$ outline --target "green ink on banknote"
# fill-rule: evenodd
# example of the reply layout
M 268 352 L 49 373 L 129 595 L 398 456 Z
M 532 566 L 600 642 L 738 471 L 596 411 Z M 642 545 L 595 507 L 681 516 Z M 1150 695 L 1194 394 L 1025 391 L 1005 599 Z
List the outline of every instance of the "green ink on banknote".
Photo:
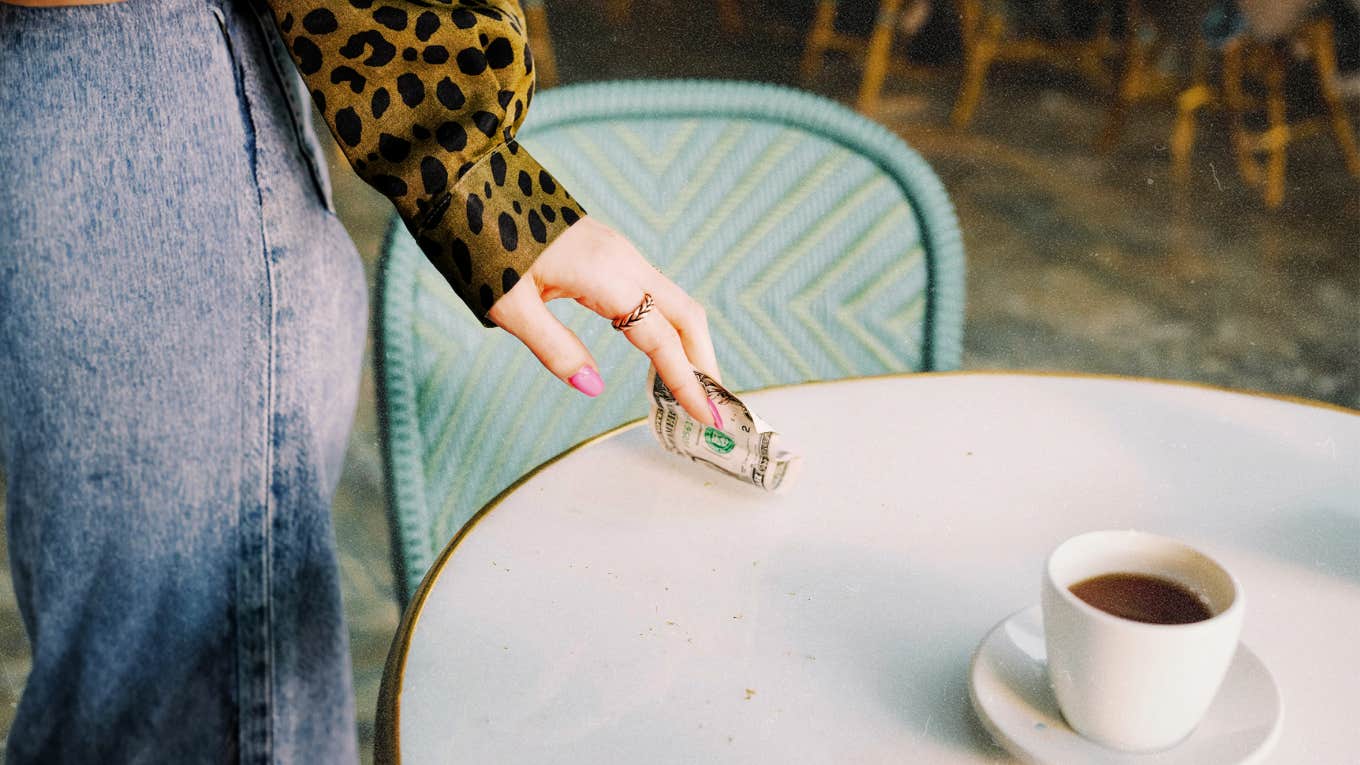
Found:
M 718 454 L 726 454 L 732 451 L 735 445 L 734 439 L 724 432 L 711 427 L 706 427 L 704 431 L 704 440 L 709 449 Z

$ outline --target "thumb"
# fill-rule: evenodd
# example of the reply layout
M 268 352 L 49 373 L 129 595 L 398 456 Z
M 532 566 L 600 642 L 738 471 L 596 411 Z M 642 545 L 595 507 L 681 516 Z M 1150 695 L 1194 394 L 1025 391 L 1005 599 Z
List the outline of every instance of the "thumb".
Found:
M 527 275 L 497 301 L 487 315 L 489 319 L 521 341 L 536 357 L 547 370 L 588 397 L 594 397 L 603 391 L 604 385 L 595 361 L 581 340 L 549 311 L 532 279 Z

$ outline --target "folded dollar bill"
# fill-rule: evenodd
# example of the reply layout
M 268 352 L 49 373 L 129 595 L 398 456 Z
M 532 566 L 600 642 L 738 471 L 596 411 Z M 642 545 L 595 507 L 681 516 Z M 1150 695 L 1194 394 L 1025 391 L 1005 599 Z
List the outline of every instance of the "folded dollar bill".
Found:
M 682 407 L 652 367 L 649 373 L 648 385 L 652 400 L 650 421 L 654 435 L 665 449 L 767 490 L 777 492 L 790 486 L 801 467 L 802 457 L 782 446 L 780 435 L 767 423 L 754 414 L 744 403 L 707 375 L 696 370 L 695 375 L 721 414 L 723 429 L 707 426 L 694 419 Z

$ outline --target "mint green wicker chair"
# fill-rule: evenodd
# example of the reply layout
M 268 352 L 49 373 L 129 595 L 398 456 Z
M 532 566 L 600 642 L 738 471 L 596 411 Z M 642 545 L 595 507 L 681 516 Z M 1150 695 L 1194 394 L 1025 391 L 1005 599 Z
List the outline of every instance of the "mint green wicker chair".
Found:
M 709 308 L 710 324 L 725 380 L 734 391 L 819 379 L 957 368 L 961 357 L 964 262 L 956 218 L 945 191 L 925 161 L 884 128 L 828 100 L 788 89 L 757 84 L 683 81 L 636 81 L 573 86 L 544 91 L 536 100 L 519 138 L 595 215 L 625 233 L 652 262 Z M 544 371 L 530 353 L 506 333 L 480 327 L 399 224 L 388 238 L 380 271 L 378 357 L 385 454 L 399 591 L 407 600 L 438 553 L 476 511 L 528 470 L 585 438 L 645 414 L 644 379 L 648 362 L 602 319 L 569 301 L 554 301 L 551 309 L 587 342 L 599 363 L 608 389 L 589 401 Z

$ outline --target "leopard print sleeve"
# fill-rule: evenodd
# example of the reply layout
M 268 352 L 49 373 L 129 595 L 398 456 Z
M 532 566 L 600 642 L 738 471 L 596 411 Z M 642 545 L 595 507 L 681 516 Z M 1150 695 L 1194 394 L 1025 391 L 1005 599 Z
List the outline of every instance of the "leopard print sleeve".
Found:
M 486 314 L 557 235 L 585 214 L 568 193 L 514 138 L 534 94 L 533 60 L 527 44 L 522 13 L 515 0 L 265 0 L 322 115 L 358 174 L 391 200 L 425 254 L 486 327 Z

